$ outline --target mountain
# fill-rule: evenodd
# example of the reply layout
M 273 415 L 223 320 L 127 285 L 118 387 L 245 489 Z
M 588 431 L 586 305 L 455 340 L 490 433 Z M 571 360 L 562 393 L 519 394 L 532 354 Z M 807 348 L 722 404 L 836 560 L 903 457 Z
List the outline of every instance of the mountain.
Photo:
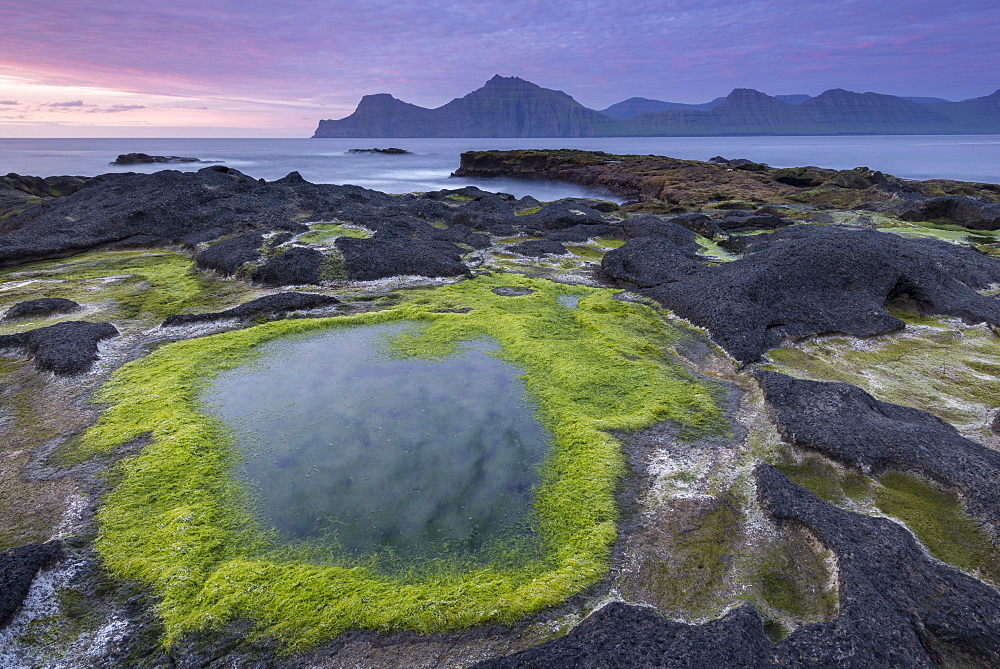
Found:
M 721 97 L 707 103 L 693 104 L 668 102 L 638 97 L 633 97 L 599 111 L 606 116 L 617 118 L 630 118 L 648 113 L 655 113 L 670 110 L 686 109 L 695 110 L 708 110 L 720 104 L 725 98 Z
M 828 90 L 818 96 L 796 95 L 770 96 L 754 89 L 738 88 L 725 97 L 701 104 L 673 103 L 634 97 L 599 111 L 587 108 L 562 91 L 545 89 L 523 79 L 496 75 L 480 88 L 433 110 L 401 101 L 386 93 L 364 96 L 352 114 L 340 120 L 321 120 L 313 137 L 551 137 L 895 134 L 1000 134 L 1000 90 L 991 95 L 953 103 L 939 98 L 906 98 L 869 92 L 858 93 L 841 89 Z
M 435 109 L 428 109 L 400 101 L 388 94 L 364 96 L 353 114 L 343 119 L 320 121 L 314 137 L 583 137 L 603 134 L 609 119 L 596 111 L 585 107 L 563 92 L 543 88 L 519 78 L 496 75 L 481 88 Z

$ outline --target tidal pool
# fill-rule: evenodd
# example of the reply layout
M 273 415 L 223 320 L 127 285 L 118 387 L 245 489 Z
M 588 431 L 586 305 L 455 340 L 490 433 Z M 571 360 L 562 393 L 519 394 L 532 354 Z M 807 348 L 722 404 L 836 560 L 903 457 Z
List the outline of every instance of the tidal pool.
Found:
M 253 361 L 217 375 L 202 396 L 204 406 L 230 428 L 242 458 L 236 474 L 250 490 L 257 517 L 284 542 L 316 542 L 354 555 L 483 557 L 526 550 L 532 541 L 533 490 L 551 439 L 535 417 L 518 368 L 487 353 L 494 346 L 483 340 L 467 343 L 454 354 L 442 359 L 401 358 L 390 355 L 390 339 L 417 324 L 397 323 L 339 328 L 283 338 L 263 345 Z

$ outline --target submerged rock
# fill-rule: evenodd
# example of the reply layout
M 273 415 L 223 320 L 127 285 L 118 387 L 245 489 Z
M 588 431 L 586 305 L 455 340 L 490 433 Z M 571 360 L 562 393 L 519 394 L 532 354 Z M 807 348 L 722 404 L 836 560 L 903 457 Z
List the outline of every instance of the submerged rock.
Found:
M 643 292 L 680 315 L 709 330 L 716 342 L 737 359 L 749 363 L 783 342 L 826 333 L 843 333 L 862 338 L 903 328 L 904 323 L 885 310 L 887 302 L 906 298 L 923 313 L 958 317 L 968 323 L 1000 324 L 1000 300 L 976 292 L 1000 281 L 1000 261 L 971 250 L 936 240 L 912 239 L 875 231 L 799 225 L 752 239 L 746 257 L 708 268 L 662 237 L 656 244 L 638 238 L 606 254 L 601 264 L 605 274 L 621 283 L 647 289 Z
M 913 471 L 945 485 L 959 489 L 971 512 L 989 521 L 1000 531 L 1000 453 L 963 437 L 948 423 L 924 411 L 879 401 L 861 389 L 844 383 L 801 380 L 773 372 L 759 371 L 754 373 L 763 390 L 766 401 L 774 409 L 779 428 L 788 441 L 799 447 L 818 451 L 831 458 L 874 475 L 879 475 L 890 469 Z
M 178 314 L 169 316 L 163 321 L 162 326 L 175 326 L 226 319 L 235 319 L 244 320 L 292 311 L 307 310 L 330 306 L 340 302 L 337 298 L 330 296 L 306 293 L 284 292 L 258 298 L 229 309 L 219 312 L 195 314 Z
M 87 372 L 98 358 L 98 343 L 102 340 L 118 336 L 118 331 L 111 323 L 95 323 L 80 321 L 69 321 L 16 334 L 0 336 L 0 348 L 21 348 L 34 357 L 34 366 L 41 371 L 50 371 L 58 375 L 71 375 Z
M 31 585 L 39 571 L 62 556 L 62 544 L 58 541 L 51 541 L 44 544 L 31 544 L 0 552 L 0 629 L 6 626 L 14 617 L 27 595 Z
M 40 298 L 16 303 L 6 312 L 2 319 L 4 321 L 9 321 L 42 316 L 70 313 L 80 310 L 80 305 L 74 301 L 63 298 Z

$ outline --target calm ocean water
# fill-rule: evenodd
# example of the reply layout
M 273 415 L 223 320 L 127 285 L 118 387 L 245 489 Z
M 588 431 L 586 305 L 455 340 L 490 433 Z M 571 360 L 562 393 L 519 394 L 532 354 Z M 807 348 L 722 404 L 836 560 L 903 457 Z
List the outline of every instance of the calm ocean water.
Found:
M 518 196 L 529 194 L 544 200 L 592 194 L 576 186 L 539 181 L 458 179 L 449 176 L 458 166 L 462 150 L 533 148 L 580 148 L 618 153 L 667 155 L 676 158 L 706 160 L 717 155 L 732 158 L 746 158 L 778 167 L 809 165 L 840 169 L 865 166 L 909 179 L 941 178 L 1000 183 L 1000 136 L 905 136 L 773 137 L 526 139 L 133 139 L 0 139 L 0 174 L 11 172 L 41 176 L 69 174 L 87 176 L 116 171 L 157 171 L 168 166 L 159 165 L 118 167 L 108 165 L 118 154 L 130 152 L 186 156 L 219 162 L 255 177 L 274 180 L 296 169 L 310 182 L 353 184 L 392 193 L 423 191 L 474 184 L 487 190 L 508 192 Z M 416 155 L 347 154 L 349 148 L 392 147 L 408 149 Z M 196 170 L 205 165 L 179 164 L 169 169 Z

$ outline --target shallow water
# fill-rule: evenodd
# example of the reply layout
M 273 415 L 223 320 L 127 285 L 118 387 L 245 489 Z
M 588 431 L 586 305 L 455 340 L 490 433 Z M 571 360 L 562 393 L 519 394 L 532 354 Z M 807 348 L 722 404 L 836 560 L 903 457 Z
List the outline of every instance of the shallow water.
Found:
M 202 398 L 209 410 L 234 429 L 238 450 L 246 456 L 237 474 L 252 489 L 259 515 L 286 541 L 315 540 L 356 554 L 391 554 L 398 557 L 455 555 L 468 556 L 525 543 L 531 536 L 532 488 L 538 481 L 538 467 L 548 449 L 548 435 L 535 418 L 517 368 L 486 353 L 487 344 L 475 341 L 445 360 L 399 359 L 387 355 L 388 339 L 415 324 L 396 324 L 334 328 L 319 333 L 285 338 L 263 346 L 259 359 L 217 376 Z

